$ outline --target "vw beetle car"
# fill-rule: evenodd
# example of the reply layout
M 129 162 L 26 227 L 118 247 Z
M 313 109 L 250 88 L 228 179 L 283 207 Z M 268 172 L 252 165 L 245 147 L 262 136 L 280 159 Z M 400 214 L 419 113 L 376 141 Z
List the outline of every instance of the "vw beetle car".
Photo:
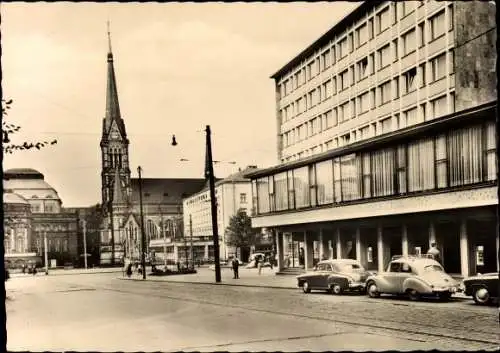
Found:
M 403 294 L 408 295 L 411 300 L 418 300 L 422 296 L 429 296 L 438 297 L 442 300 L 448 300 L 452 294 L 458 291 L 459 283 L 446 273 L 440 264 L 429 256 L 394 256 L 388 266 L 387 271 L 379 273 L 368 278 L 366 284 L 368 295 L 373 298 L 378 297 L 383 293 L 400 295 Z
M 499 273 L 492 273 L 480 274 L 473 276 L 464 279 L 463 283 L 465 290 L 465 295 L 472 296 L 475 303 L 481 305 L 490 304 L 495 298 L 498 300 L 500 285 L 499 277 Z
M 297 285 L 302 288 L 304 293 L 308 293 L 312 290 L 325 290 L 333 294 L 339 295 L 348 290 L 352 290 L 365 291 L 365 281 L 370 273 L 366 271 L 358 261 L 349 259 L 334 259 L 319 262 L 313 271 L 297 276 Z

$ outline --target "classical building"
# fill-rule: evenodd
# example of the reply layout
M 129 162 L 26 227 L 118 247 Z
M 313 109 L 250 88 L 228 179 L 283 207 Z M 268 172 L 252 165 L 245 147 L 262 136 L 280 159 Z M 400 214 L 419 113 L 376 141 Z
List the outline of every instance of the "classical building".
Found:
M 255 227 L 272 227 L 277 235 L 280 268 L 304 265 L 311 269 L 315 260 L 325 257 L 349 257 L 359 259 L 368 269 L 383 270 L 394 254 L 425 253 L 434 240 L 441 250 L 443 264 L 447 272 L 465 276 L 479 272 L 497 271 L 499 242 L 496 219 L 497 212 L 496 105 L 496 10 L 494 2 L 407 1 L 401 2 L 367 1 L 362 3 L 333 27 L 274 74 L 277 101 L 278 165 L 251 174 L 255 213 L 252 222 Z
M 32 169 L 12 169 L 4 171 L 3 177 L 4 189 L 4 209 L 5 215 L 4 232 L 11 235 L 11 239 L 6 237 L 4 241 L 6 252 L 6 258 L 10 258 L 17 263 L 32 261 L 39 263 L 44 261 L 44 237 L 47 238 L 47 250 L 50 267 L 69 264 L 73 265 L 77 260 L 78 256 L 77 249 L 77 218 L 76 213 L 66 211 L 62 206 L 62 201 L 59 197 L 56 190 L 45 181 L 42 173 Z
M 131 177 L 128 148 L 129 144 L 124 121 L 121 117 L 114 66 L 114 62 L 110 41 L 107 57 L 108 70 L 107 75 L 106 110 L 102 128 L 102 136 L 100 144 L 102 160 L 101 177 L 102 203 L 105 214 L 105 219 L 101 233 L 100 250 L 100 261 L 101 265 L 116 263 L 122 263 L 124 256 L 140 260 L 141 236 L 141 226 L 139 200 L 139 180 Z M 205 184 L 205 179 L 155 178 L 142 178 L 142 192 L 144 227 L 146 235 L 146 251 L 149 255 L 149 244 L 151 239 L 155 239 L 163 232 L 170 232 L 175 237 L 182 237 L 182 199 L 202 189 Z

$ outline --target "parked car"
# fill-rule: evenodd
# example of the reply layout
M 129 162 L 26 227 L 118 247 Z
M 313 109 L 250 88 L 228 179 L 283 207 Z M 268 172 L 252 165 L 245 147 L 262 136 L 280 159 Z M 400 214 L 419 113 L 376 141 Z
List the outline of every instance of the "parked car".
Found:
M 297 285 L 302 288 L 304 293 L 308 293 L 312 290 L 325 290 L 333 294 L 339 295 L 346 291 L 353 291 L 351 290 L 361 291 L 365 291 L 365 282 L 370 273 L 364 269 L 362 265 L 358 261 L 349 259 L 334 259 L 328 260 L 320 261 L 313 271 L 297 276 Z
M 475 303 L 481 305 L 489 304 L 495 300 L 498 300 L 500 283 L 499 278 L 499 273 L 492 273 L 480 274 L 466 278 L 463 282 L 464 287 L 464 291 L 466 295 L 472 296 Z
M 424 296 L 429 296 L 438 297 L 442 300 L 448 300 L 452 294 L 459 290 L 459 283 L 446 273 L 440 264 L 429 256 L 424 255 L 420 256 L 394 256 L 388 266 L 387 271 L 379 273 L 368 278 L 366 284 L 368 295 L 373 298 L 378 297 L 383 293 L 401 295 L 407 295 L 412 300 L 417 300 Z

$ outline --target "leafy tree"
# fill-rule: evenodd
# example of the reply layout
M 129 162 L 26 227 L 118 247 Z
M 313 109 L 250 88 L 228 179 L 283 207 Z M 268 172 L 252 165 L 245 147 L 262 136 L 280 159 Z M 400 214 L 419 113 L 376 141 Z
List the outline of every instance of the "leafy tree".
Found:
M 2 108 L 2 146 L 3 152 L 11 154 L 17 150 L 29 150 L 35 148 L 39 150 L 44 147 L 48 145 L 53 145 L 57 143 L 57 140 L 48 141 L 30 142 L 25 141 L 21 144 L 11 143 L 11 135 L 17 133 L 21 128 L 20 126 L 10 123 L 6 122 L 7 115 L 12 103 L 12 99 L 8 100 L 2 99 L 1 104 Z
M 251 220 L 244 210 L 240 209 L 235 215 L 230 218 L 229 226 L 226 229 L 226 241 L 228 245 L 233 246 L 237 248 L 247 248 L 253 245 L 259 244 L 261 240 L 261 235 L 259 231 L 251 227 Z
M 103 209 L 101 204 L 97 204 L 88 208 L 81 217 L 86 223 L 86 233 L 87 253 L 91 255 L 89 259 L 91 262 L 96 264 L 99 263 L 100 251 L 100 231 L 104 216 Z M 83 239 L 81 239 L 81 244 L 79 244 L 80 249 L 78 253 L 83 254 Z M 83 261 L 83 258 L 80 260 Z

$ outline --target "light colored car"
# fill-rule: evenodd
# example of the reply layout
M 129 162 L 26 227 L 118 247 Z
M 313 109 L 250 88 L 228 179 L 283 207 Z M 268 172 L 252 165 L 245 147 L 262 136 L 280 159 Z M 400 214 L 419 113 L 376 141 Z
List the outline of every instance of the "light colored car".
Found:
M 452 294 L 459 290 L 459 283 L 446 273 L 440 263 L 433 259 L 432 257 L 423 255 L 424 256 L 394 256 L 388 266 L 386 271 L 368 277 L 366 284 L 368 295 L 373 298 L 380 296 L 383 293 L 400 295 L 402 294 L 407 295 L 412 300 L 417 300 L 424 296 L 429 296 L 438 297 L 442 300 L 448 300 Z
M 326 290 L 333 294 L 341 294 L 345 291 L 351 291 L 355 290 L 360 291 L 365 291 L 365 281 L 370 274 L 363 267 L 358 261 L 349 259 L 334 259 L 330 260 L 325 260 L 318 263 L 314 271 L 309 272 L 297 276 L 297 285 L 302 288 L 304 293 L 308 293 L 312 290 Z

